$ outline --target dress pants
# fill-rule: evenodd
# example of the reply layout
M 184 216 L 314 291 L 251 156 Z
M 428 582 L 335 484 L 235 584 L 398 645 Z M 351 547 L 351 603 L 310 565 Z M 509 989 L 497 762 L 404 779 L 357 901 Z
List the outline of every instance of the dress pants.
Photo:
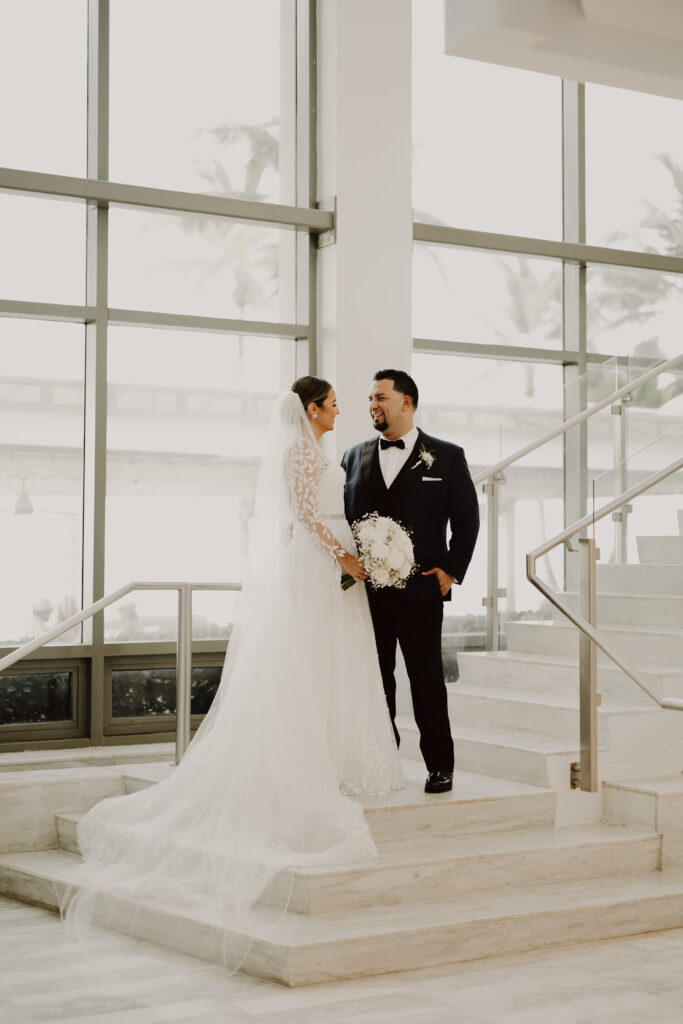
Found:
M 449 720 L 441 650 L 441 631 L 443 619 L 443 603 L 440 593 L 425 600 L 412 602 L 404 600 L 396 591 L 390 589 L 375 591 L 368 587 L 368 593 L 383 684 L 397 743 L 401 742 L 395 725 L 396 707 L 396 690 L 395 671 L 397 642 L 403 655 L 410 684 L 414 714 L 420 735 L 420 748 L 429 772 L 440 771 L 453 772 L 454 752 Z

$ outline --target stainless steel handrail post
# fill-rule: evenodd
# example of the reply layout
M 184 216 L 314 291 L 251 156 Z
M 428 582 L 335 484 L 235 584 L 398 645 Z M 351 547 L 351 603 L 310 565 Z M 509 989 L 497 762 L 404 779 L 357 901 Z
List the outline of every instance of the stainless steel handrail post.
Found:
M 580 727 L 580 772 L 579 789 L 588 792 L 598 792 L 598 708 L 600 704 L 600 696 L 597 691 L 597 648 L 588 635 L 579 631 L 579 695 Z M 594 538 L 579 538 L 579 613 L 595 630 L 597 623 L 596 563 L 600 554 Z
M 176 666 L 176 740 L 175 765 L 179 764 L 190 743 L 191 709 L 192 636 L 192 585 L 185 583 L 178 587 L 178 616 Z
M 498 602 L 500 597 L 506 597 L 506 590 L 499 588 L 499 555 L 500 487 L 507 480 L 502 472 L 493 475 L 482 489 L 487 497 L 487 594 L 482 600 L 482 604 L 486 609 L 486 650 L 498 652 L 500 644 L 500 619 Z
M 611 411 L 613 418 L 614 461 L 615 469 L 615 493 L 625 493 L 628 483 L 627 459 L 628 423 L 628 408 L 632 399 L 632 395 L 627 395 L 612 405 Z M 612 519 L 615 525 L 614 530 L 615 541 L 614 560 L 618 563 L 625 563 L 628 559 L 628 544 L 627 523 L 628 515 L 632 510 L 632 506 L 627 504 L 612 513 Z
M 595 647 L 599 648 L 661 708 L 683 711 L 683 699 L 661 697 L 653 692 L 644 676 L 604 640 L 591 617 L 595 617 L 596 597 L 595 564 L 598 552 L 585 547 L 585 542 L 579 541 L 580 558 L 583 560 L 579 591 L 580 609 L 574 610 L 539 577 L 536 571 L 537 561 L 560 544 L 565 544 L 574 552 L 573 540 L 578 534 L 683 468 L 683 456 L 664 468 L 648 476 L 645 480 L 622 493 L 598 510 L 578 520 L 553 538 L 545 542 L 526 556 L 527 578 Z M 581 681 L 582 717 L 582 762 L 583 758 L 583 715 L 590 716 L 585 729 L 593 731 L 593 737 L 597 737 L 597 711 L 599 696 L 593 686 L 593 677 L 597 678 L 597 668 L 592 663 L 594 652 L 585 655 L 586 674 Z M 588 747 L 587 755 L 591 761 L 586 780 L 580 779 L 581 788 L 594 793 L 592 786 L 597 786 L 597 743 Z M 575 780 L 575 772 L 572 766 L 572 786 Z

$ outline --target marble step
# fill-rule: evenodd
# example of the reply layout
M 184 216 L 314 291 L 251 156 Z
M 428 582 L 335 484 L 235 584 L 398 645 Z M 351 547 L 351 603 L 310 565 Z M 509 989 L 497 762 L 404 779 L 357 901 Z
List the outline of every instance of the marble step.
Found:
M 454 774 L 454 790 L 449 794 L 429 795 L 424 792 L 426 772 L 421 761 L 403 760 L 405 783 L 404 789 L 383 796 L 367 796 L 359 799 L 375 842 L 379 845 L 396 843 L 416 834 L 425 839 L 457 838 L 466 835 L 488 834 L 523 829 L 550 828 L 555 823 L 556 795 L 544 788 L 464 770 Z M 64 811 L 56 814 L 56 841 L 50 845 L 62 845 L 66 850 L 77 851 L 76 826 L 83 814 L 83 809 Z
M 490 726 L 510 732 L 531 733 L 577 743 L 580 733 L 578 692 L 573 700 L 559 698 L 553 694 L 542 696 L 521 690 L 468 687 L 460 683 L 447 685 L 449 716 L 452 724 L 475 726 Z M 650 702 L 646 709 L 642 705 L 604 706 L 598 709 L 598 726 L 599 748 L 604 749 L 608 748 L 608 717 L 638 713 L 647 715 L 656 707 Z
M 451 727 L 454 744 L 455 768 L 490 776 L 494 775 L 539 787 L 566 788 L 570 762 L 579 760 L 578 737 L 575 742 L 527 733 L 517 733 L 492 727 L 467 725 L 452 720 Z M 401 739 L 401 753 L 415 759 L 420 757 L 419 734 L 414 720 L 408 716 L 397 716 L 396 723 Z
M 683 509 L 679 509 L 677 514 L 679 535 L 683 536 Z
M 458 659 L 460 682 L 463 686 L 515 691 L 520 690 L 561 700 L 577 700 L 579 685 L 578 658 L 510 651 L 492 652 L 459 652 Z M 621 705 L 652 707 L 652 701 L 633 681 L 609 661 L 598 664 L 598 685 L 605 706 Z M 658 696 L 683 697 L 683 668 L 670 668 L 647 666 L 639 666 L 652 690 Z
M 507 955 L 569 943 L 605 939 L 679 927 L 683 919 L 683 871 L 645 872 L 467 894 L 452 900 L 331 912 L 317 915 L 286 914 L 276 929 L 255 914 L 249 926 L 250 948 L 242 967 L 243 971 L 294 986 L 439 966 L 470 960 Z M 109 927 L 208 961 L 223 963 L 227 926 L 216 912 L 181 910 L 171 904 L 148 900 L 141 906 L 112 896 L 104 909 Z M 0 856 L 0 892 L 9 897 L 55 909 L 65 887 L 72 880 L 76 856 L 59 850 Z
M 602 875 L 659 870 L 661 842 L 657 834 L 638 827 L 599 823 L 569 827 L 521 830 L 445 839 L 417 834 L 404 841 L 380 846 L 378 859 L 340 866 L 282 872 L 266 901 L 282 907 L 291 893 L 289 908 L 294 912 L 308 914 L 417 902 L 429 902 L 456 898 L 471 892 L 573 879 L 598 877 Z M 63 848 L 78 854 L 75 826 L 82 814 L 57 815 Z
M 634 564 L 597 564 L 597 588 L 600 593 L 638 593 L 644 595 L 673 595 L 680 596 L 683 592 L 683 566 L 675 564 L 644 565 Z
M 620 655 L 637 665 L 641 663 L 672 668 L 683 665 L 683 626 L 678 630 L 621 628 L 608 626 L 600 629 L 601 635 Z M 507 648 L 512 651 L 558 655 L 565 657 L 578 657 L 579 632 L 573 625 L 548 621 L 519 621 L 506 623 Z M 598 661 L 605 661 L 607 656 L 598 650 Z
M 641 564 L 670 564 L 683 565 L 683 536 L 674 536 L 640 536 L 636 538 L 639 560 Z
M 662 629 L 683 629 L 683 592 L 679 595 L 605 594 L 597 594 L 597 620 L 599 627 L 607 625 Z M 565 592 L 561 596 L 572 609 L 576 610 L 578 605 L 577 593 Z M 559 609 L 552 606 L 553 621 L 567 621 Z

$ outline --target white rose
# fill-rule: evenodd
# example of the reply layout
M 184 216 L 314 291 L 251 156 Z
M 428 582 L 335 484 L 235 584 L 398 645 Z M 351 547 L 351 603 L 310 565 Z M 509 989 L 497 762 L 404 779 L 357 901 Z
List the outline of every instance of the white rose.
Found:
M 389 549 L 384 542 L 377 540 L 372 543 L 371 550 L 372 557 L 383 562 L 388 558 L 389 553 Z
M 378 568 L 372 575 L 373 582 L 378 586 L 387 586 L 390 582 L 390 576 L 388 571 L 383 568 Z
M 402 579 L 407 578 L 411 571 L 412 567 L 412 562 L 410 559 L 406 559 L 400 567 L 399 569 L 399 573 Z
M 360 542 L 365 544 L 371 542 L 373 538 L 374 533 L 373 528 L 370 524 L 365 524 L 358 532 L 358 538 Z
M 391 569 L 399 569 L 404 562 L 404 555 L 400 550 L 396 549 L 389 550 L 388 564 Z

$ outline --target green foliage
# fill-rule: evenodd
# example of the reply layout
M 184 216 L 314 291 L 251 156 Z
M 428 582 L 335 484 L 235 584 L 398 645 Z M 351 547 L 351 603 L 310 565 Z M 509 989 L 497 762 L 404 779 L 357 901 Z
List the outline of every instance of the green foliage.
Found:
M 33 724 L 42 722 L 67 721 L 71 719 L 71 685 L 72 677 L 70 671 L 59 673 L 41 673 L 14 675 L 4 675 L 0 677 L 0 725 L 13 724 Z
M 112 673 L 112 713 L 114 718 L 129 717 L 159 717 L 176 715 L 176 668 L 154 668 L 150 669 L 114 669 Z M 206 666 L 192 668 L 191 697 L 191 714 L 206 714 L 220 682 L 221 666 Z

